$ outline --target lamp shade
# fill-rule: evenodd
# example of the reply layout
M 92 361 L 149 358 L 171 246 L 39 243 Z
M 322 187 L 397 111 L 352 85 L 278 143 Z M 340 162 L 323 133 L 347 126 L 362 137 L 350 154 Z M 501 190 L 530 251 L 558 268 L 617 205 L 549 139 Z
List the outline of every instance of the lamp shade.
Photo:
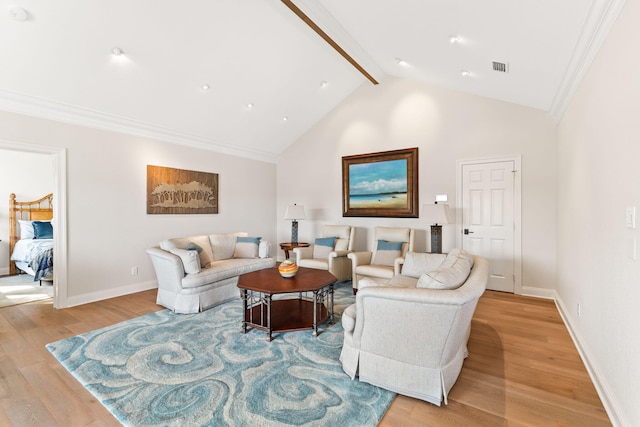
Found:
M 448 224 L 452 222 L 450 213 L 449 206 L 445 204 L 435 204 L 431 205 L 423 205 L 423 214 L 425 221 L 431 224 Z
M 302 205 L 293 204 L 288 206 L 287 207 L 284 219 L 287 220 L 301 220 L 305 219 L 306 216 L 304 206 Z

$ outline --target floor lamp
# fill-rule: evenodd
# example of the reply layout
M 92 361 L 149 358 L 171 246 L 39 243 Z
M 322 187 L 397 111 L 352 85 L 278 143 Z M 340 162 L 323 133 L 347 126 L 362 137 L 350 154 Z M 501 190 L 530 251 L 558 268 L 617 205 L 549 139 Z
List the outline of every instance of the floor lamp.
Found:
M 445 204 L 436 204 L 423 206 L 423 214 L 425 221 L 431 224 L 431 253 L 442 253 L 442 224 L 447 224 L 451 223 L 451 219 L 449 206 Z
M 287 207 L 284 219 L 287 220 L 292 220 L 291 242 L 294 246 L 298 244 L 298 220 L 303 220 L 306 216 L 304 206 L 295 204 L 294 204 Z

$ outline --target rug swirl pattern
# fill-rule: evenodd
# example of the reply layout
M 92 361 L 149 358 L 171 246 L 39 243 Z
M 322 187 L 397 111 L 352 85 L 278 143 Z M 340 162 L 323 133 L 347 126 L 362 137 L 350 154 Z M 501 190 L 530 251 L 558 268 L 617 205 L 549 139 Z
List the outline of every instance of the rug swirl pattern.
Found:
M 376 426 L 392 400 L 394 393 L 349 378 L 342 370 L 339 358 L 343 335 L 339 313 L 353 301 L 350 283 L 336 288 L 335 299 L 337 317 L 334 325 L 322 327 L 319 336 L 313 337 L 310 330 L 277 334 L 272 342 L 267 342 L 265 332 L 251 329 L 246 335 L 241 334 L 242 304 L 236 300 L 197 314 L 177 315 L 165 310 L 49 344 L 47 348 L 119 421 L 129 426 Z

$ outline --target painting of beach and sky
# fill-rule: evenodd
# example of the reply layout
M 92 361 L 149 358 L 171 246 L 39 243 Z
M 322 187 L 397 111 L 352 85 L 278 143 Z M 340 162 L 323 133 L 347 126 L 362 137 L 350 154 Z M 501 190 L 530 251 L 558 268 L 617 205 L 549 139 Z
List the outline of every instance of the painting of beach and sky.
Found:
M 404 209 L 408 208 L 407 199 L 407 184 L 408 180 L 407 171 L 407 159 L 394 160 L 355 164 L 349 165 L 349 208 L 367 208 Z

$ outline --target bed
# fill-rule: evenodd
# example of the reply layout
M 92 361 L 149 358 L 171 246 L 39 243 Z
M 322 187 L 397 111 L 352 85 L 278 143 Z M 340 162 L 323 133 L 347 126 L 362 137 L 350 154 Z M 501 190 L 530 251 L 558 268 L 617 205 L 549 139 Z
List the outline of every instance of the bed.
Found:
M 22 202 L 16 201 L 16 195 L 11 193 L 9 203 L 10 237 L 9 241 L 10 251 L 10 274 L 14 275 L 20 272 L 26 273 L 34 277 L 34 281 L 43 280 L 52 280 L 53 274 L 53 238 L 51 222 L 53 216 L 52 193 L 34 201 Z

